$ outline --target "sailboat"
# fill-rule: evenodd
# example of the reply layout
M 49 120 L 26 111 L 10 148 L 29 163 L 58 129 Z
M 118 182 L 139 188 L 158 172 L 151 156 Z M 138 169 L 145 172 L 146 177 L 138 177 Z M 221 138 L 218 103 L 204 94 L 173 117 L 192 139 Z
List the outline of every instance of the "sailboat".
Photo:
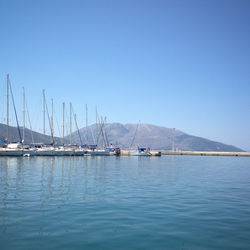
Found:
M 7 136 L 6 144 L 7 144 L 6 148 L 1 148 L 0 151 L 0 156 L 22 156 L 23 154 L 23 150 L 22 139 L 19 125 L 15 106 L 13 94 L 11 86 L 9 79 L 9 74 L 7 74 L 6 84 L 7 100 Z M 20 142 L 17 142 L 9 143 L 9 90 L 10 90 L 12 101 L 16 119 L 18 129 L 19 139 L 20 137 Z
M 96 147 L 92 149 L 89 153 L 94 156 L 119 156 L 120 154 L 120 148 L 115 147 L 114 148 L 112 144 L 109 144 L 105 126 L 106 118 L 104 119 L 101 118 L 100 131 L 96 139 Z M 97 149 L 98 141 L 100 134 L 102 134 L 103 140 L 104 146 L 103 144 L 103 149 Z M 96 122 L 96 131 L 97 129 L 97 120 Z M 97 115 L 96 116 L 97 118 Z M 97 133 L 96 134 L 97 136 Z
M 14 143 L 8 143 L 6 148 L 0 148 L 0 156 L 21 156 L 23 155 L 23 151 L 20 143 L 16 142 L 12 142 Z
M 23 86 L 23 129 L 22 127 L 23 131 L 22 141 L 23 147 L 23 156 L 25 157 L 34 156 L 36 151 L 35 149 L 30 147 L 30 145 L 26 144 L 25 143 L 25 123 L 26 107 L 27 107 L 28 120 L 29 120 L 31 136 L 33 145 L 34 145 L 34 141 L 32 128 L 29 115 L 27 104 L 26 105 L 25 90 Z
M 130 156 L 152 156 L 151 152 L 150 154 L 150 149 L 145 147 L 141 147 L 139 146 L 138 145 L 137 150 L 133 151 L 130 152 Z M 130 148 L 132 148 L 132 146 L 134 142 L 137 132 L 139 125 L 139 123 L 136 128 L 134 136 L 132 140 Z
M 74 149 L 72 147 L 66 146 L 65 147 L 64 140 L 64 115 L 65 107 L 65 103 L 63 103 L 63 118 L 62 116 L 63 122 L 63 133 L 62 142 L 62 146 L 55 148 L 55 155 L 60 156 L 73 156 L 74 154 Z M 72 106 L 71 102 L 70 105 L 70 111 L 71 113 Z
M 138 147 L 136 151 L 129 152 L 131 153 L 129 154 L 132 156 L 151 156 L 152 154 L 150 153 L 150 149 L 148 148 Z
M 86 148 L 83 148 L 83 144 L 81 136 L 78 125 L 77 120 L 76 114 L 73 114 L 74 115 L 74 119 L 76 128 L 78 134 L 80 146 L 76 146 L 74 149 L 74 155 L 77 156 L 84 156 L 87 150 Z M 72 122 L 71 124 L 72 119 L 72 113 L 73 107 L 72 109 L 72 105 L 70 102 L 70 144 L 72 144 Z
M 45 133 L 45 110 L 47 111 L 47 115 L 48 117 L 49 123 L 51 134 L 51 145 L 47 146 L 44 145 L 39 148 L 36 149 L 35 155 L 38 156 L 54 156 L 55 154 L 54 141 L 53 130 L 52 132 L 51 122 L 49 117 L 47 105 L 45 97 L 45 90 L 43 90 L 43 115 L 44 135 Z

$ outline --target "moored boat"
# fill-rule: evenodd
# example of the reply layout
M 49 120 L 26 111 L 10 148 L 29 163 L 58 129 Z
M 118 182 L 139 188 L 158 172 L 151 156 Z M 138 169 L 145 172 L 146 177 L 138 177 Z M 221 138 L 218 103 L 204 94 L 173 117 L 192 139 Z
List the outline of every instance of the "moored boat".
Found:
M 91 150 L 87 150 L 89 151 L 85 153 L 88 153 L 93 156 L 109 156 L 116 155 L 116 156 L 120 155 L 120 148 L 116 148 L 112 146 L 112 143 L 110 147 L 106 147 L 103 149 L 98 149 L 94 148 Z
M 34 156 L 36 152 L 36 150 L 34 149 L 23 149 L 23 155 L 28 154 L 30 156 Z
M 135 151 L 131 151 L 130 154 L 132 156 L 149 156 L 153 155 L 151 154 L 149 149 L 140 147 L 137 147 L 139 148 Z
M 96 149 L 92 151 L 87 152 L 92 156 L 109 156 L 110 154 L 110 152 L 104 149 Z
M 109 155 L 113 155 L 118 156 L 120 155 L 120 148 L 116 147 L 116 148 L 112 146 L 112 143 L 110 147 L 106 147 L 105 150 L 109 152 Z
M 55 156 L 55 149 L 52 147 L 40 147 L 42 148 L 37 148 L 35 152 L 35 155 L 38 156 Z
M 0 156 L 22 156 L 23 154 L 23 150 L 20 143 L 15 142 L 13 143 L 9 143 L 6 148 L 1 148 L 0 151 Z
M 64 147 L 64 154 L 62 155 L 67 156 L 73 156 L 74 154 L 74 149 L 69 147 Z
M 77 148 L 77 149 L 74 150 L 74 156 L 84 156 L 84 155 L 86 151 L 82 149 Z

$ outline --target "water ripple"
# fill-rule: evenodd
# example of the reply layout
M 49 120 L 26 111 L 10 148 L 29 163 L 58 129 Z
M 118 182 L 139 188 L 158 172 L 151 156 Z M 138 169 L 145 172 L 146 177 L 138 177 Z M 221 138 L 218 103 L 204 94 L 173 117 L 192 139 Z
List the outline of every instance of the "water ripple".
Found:
M 250 158 L 216 157 L 164 156 L 160 158 L 106 157 L 85 158 L 81 157 L 38 157 L 28 159 L 1 157 L 0 164 L 0 249 L 155 249 L 250 249 Z

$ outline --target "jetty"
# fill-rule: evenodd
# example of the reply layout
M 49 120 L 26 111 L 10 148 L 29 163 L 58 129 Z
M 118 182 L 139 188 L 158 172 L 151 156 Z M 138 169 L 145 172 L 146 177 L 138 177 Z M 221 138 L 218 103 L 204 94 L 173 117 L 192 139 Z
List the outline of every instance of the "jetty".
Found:
M 207 151 L 181 151 L 163 150 L 159 151 L 155 150 L 151 150 L 150 153 L 153 155 L 151 156 L 156 156 L 160 151 L 161 153 L 161 155 L 181 155 L 200 156 L 235 156 L 246 157 L 250 157 L 250 152 L 225 152 Z M 126 156 L 130 155 L 130 150 L 121 150 L 121 155 Z

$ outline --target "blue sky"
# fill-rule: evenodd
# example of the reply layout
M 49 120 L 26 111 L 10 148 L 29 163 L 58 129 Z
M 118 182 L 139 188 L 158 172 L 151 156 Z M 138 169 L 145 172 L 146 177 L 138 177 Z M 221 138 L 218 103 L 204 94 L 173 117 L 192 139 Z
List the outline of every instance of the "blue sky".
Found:
M 212 1 L 199 0 L 195 1 L 183 0 L 160 1 L 136 0 L 116 1 L 94 0 L 23 1 L 1 0 L 0 5 L 0 46 L 0 92 L 1 104 L 0 123 L 5 121 L 5 76 L 9 72 L 20 120 L 22 124 L 22 87 L 25 87 L 27 99 L 33 127 L 38 131 L 42 131 L 42 89 L 46 89 L 47 103 L 53 97 L 59 127 L 61 123 L 62 101 L 67 105 L 72 102 L 80 127 L 85 125 L 85 103 L 89 108 L 89 122 L 94 124 L 96 104 L 100 114 L 107 117 L 108 122 L 135 123 L 142 122 L 179 129 L 187 133 L 230 144 L 250 150 L 250 97 L 250 1 L 246 0 L 233 1 L 227 0 Z M 12 110 L 11 123 L 15 122 Z

